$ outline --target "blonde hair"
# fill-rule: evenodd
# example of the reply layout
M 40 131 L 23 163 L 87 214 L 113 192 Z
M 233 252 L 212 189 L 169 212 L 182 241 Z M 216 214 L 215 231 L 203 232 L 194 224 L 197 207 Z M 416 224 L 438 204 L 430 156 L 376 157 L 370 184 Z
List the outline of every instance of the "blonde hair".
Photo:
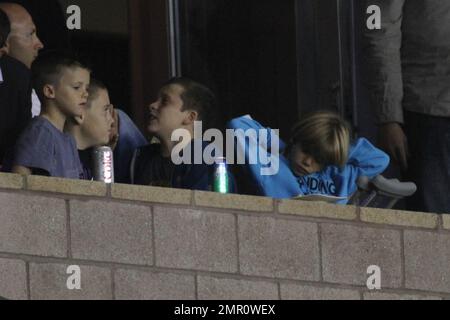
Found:
M 346 121 L 336 114 L 332 112 L 323 111 L 309 114 L 304 117 L 294 126 L 290 143 L 289 150 L 295 145 L 299 147 L 303 152 L 311 156 L 322 166 L 329 166 L 334 165 L 342 168 L 347 163 L 350 145 L 350 128 Z

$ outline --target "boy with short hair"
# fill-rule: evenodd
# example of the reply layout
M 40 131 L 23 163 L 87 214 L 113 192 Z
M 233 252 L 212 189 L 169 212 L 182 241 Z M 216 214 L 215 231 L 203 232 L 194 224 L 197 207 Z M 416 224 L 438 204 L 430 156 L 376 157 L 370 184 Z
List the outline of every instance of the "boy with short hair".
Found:
M 350 141 L 350 129 L 347 123 L 339 116 L 330 112 L 317 112 L 305 116 L 294 128 L 291 139 L 287 145 L 279 140 L 280 150 L 275 153 L 279 158 L 279 171 L 272 175 L 262 175 L 260 170 L 263 166 L 259 163 L 255 164 L 249 163 L 251 150 L 256 150 L 249 147 L 251 143 L 259 147 L 259 152 L 274 155 L 275 151 L 262 147 L 273 144 L 253 140 L 239 141 L 237 151 L 245 156 L 246 163 L 243 167 L 249 176 L 256 194 L 281 199 L 314 194 L 327 195 L 342 198 L 337 203 L 346 204 L 357 188 L 357 179 L 362 176 L 373 178 L 382 173 L 387 167 L 389 163 L 389 157 L 383 152 L 376 148 L 365 139 L 359 139 L 351 146 Z M 280 139 L 272 130 L 267 129 L 248 116 L 231 120 L 227 127 L 231 129 L 256 130 L 267 130 L 267 139 Z
M 16 145 L 13 160 L 13 172 L 20 174 L 35 174 L 65 178 L 78 179 L 82 177 L 83 173 L 74 138 L 69 134 L 63 132 L 67 119 L 71 117 L 82 116 L 84 108 L 86 108 L 90 78 L 90 71 L 76 60 L 56 54 L 48 54 L 37 60 L 32 67 L 34 87 L 42 103 L 42 111 L 40 116 L 33 119 L 20 137 Z
M 81 116 L 76 116 L 68 119 L 65 127 L 65 131 L 73 136 L 76 142 L 78 151 L 83 168 L 83 178 L 87 180 L 92 180 L 92 148 L 102 146 L 108 145 L 112 127 L 114 121 L 112 115 L 113 106 L 110 101 L 108 90 L 103 83 L 95 79 L 91 79 L 89 90 L 89 96 L 87 102 L 86 108 Z
M 160 89 L 158 100 L 150 105 L 148 109 L 148 124 L 147 129 L 149 133 L 159 139 L 160 144 L 151 144 L 136 151 L 131 164 L 131 175 L 133 184 L 166 187 L 173 187 L 187 189 L 208 190 L 208 168 L 205 164 L 193 165 L 183 165 L 175 166 L 171 158 L 172 151 L 178 143 L 171 140 L 172 134 L 176 129 L 186 129 L 190 134 L 192 141 L 184 141 L 187 145 L 194 140 L 194 121 L 202 121 L 204 129 L 210 127 L 214 119 L 216 104 L 215 96 L 210 89 L 188 78 L 173 78 Z

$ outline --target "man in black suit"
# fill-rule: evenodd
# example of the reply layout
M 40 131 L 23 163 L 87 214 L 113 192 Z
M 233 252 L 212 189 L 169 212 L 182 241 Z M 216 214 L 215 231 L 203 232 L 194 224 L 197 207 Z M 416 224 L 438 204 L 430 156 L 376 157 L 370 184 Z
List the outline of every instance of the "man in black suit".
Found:
M 21 62 L 30 70 L 32 64 L 37 57 L 40 50 L 44 47 L 37 34 L 37 29 L 33 19 L 27 10 L 22 5 L 11 2 L 4 2 L 0 1 L 0 7 L 7 15 L 11 24 L 11 31 L 7 41 L 8 51 L 8 55 Z M 29 98 L 32 99 L 32 107 L 31 111 L 33 117 L 39 115 L 41 110 L 41 105 L 36 93 L 32 89 L 32 96 Z
M 45 45 L 41 52 L 51 51 L 70 52 L 71 48 L 69 36 L 69 31 L 66 26 L 66 20 L 65 9 L 58 0 L 0 0 L 0 3 L 13 3 L 21 6 L 29 13 L 37 28 L 39 35 L 39 37 Z
M 0 7 L 8 16 L 11 26 L 10 25 L 11 30 L 7 42 L 9 55 L 23 63 L 30 70 L 32 64 L 37 57 L 40 50 L 44 47 L 37 34 L 37 30 L 33 20 L 30 14 L 23 6 L 14 3 L 0 2 Z
M 4 12 L 0 10 L 0 33 L 4 35 L 0 37 L 0 48 L 2 48 L 0 52 L 0 166 L 5 165 L 1 170 L 7 169 L 8 163 L 7 154 L 11 152 L 18 137 L 18 136 L 31 118 L 31 79 L 30 70 L 22 63 L 6 55 L 9 49 L 5 44 L 5 37 L 10 27 L 8 18 Z

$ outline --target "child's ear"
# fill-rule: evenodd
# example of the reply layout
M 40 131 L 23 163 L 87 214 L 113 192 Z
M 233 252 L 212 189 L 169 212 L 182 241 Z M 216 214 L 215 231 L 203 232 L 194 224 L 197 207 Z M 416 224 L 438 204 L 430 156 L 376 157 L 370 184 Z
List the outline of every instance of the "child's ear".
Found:
M 183 125 L 190 125 L 194 123 L 196 121 L 198 121 L 198 112 L 193 110 L 191 110 L 187 112 L 187 116 L 185 118 L 183 122 Z
M 55 91 L 53 86 L 48 84 L 43 87 L 43 93 L 46 98 L 50 99 L 54 99 L 55 97 Z

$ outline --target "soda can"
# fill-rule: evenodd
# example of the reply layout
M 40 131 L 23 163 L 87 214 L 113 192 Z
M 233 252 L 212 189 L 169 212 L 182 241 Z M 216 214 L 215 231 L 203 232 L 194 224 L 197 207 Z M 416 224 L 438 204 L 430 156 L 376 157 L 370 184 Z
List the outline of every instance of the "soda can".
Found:
M 105 146 L 103 147 L 98 147 L 93 150 L 93 176 L 95 181 L 99 181 L 108 184 L 114 183 L 114 167 L 113 152 L 111 148 Z
M 230 175 L 226 161 L 226 158 L 222 157 L 218 158 L 216 158 L 212 178 L 212 191 L 225 194 L 230 192 Z

